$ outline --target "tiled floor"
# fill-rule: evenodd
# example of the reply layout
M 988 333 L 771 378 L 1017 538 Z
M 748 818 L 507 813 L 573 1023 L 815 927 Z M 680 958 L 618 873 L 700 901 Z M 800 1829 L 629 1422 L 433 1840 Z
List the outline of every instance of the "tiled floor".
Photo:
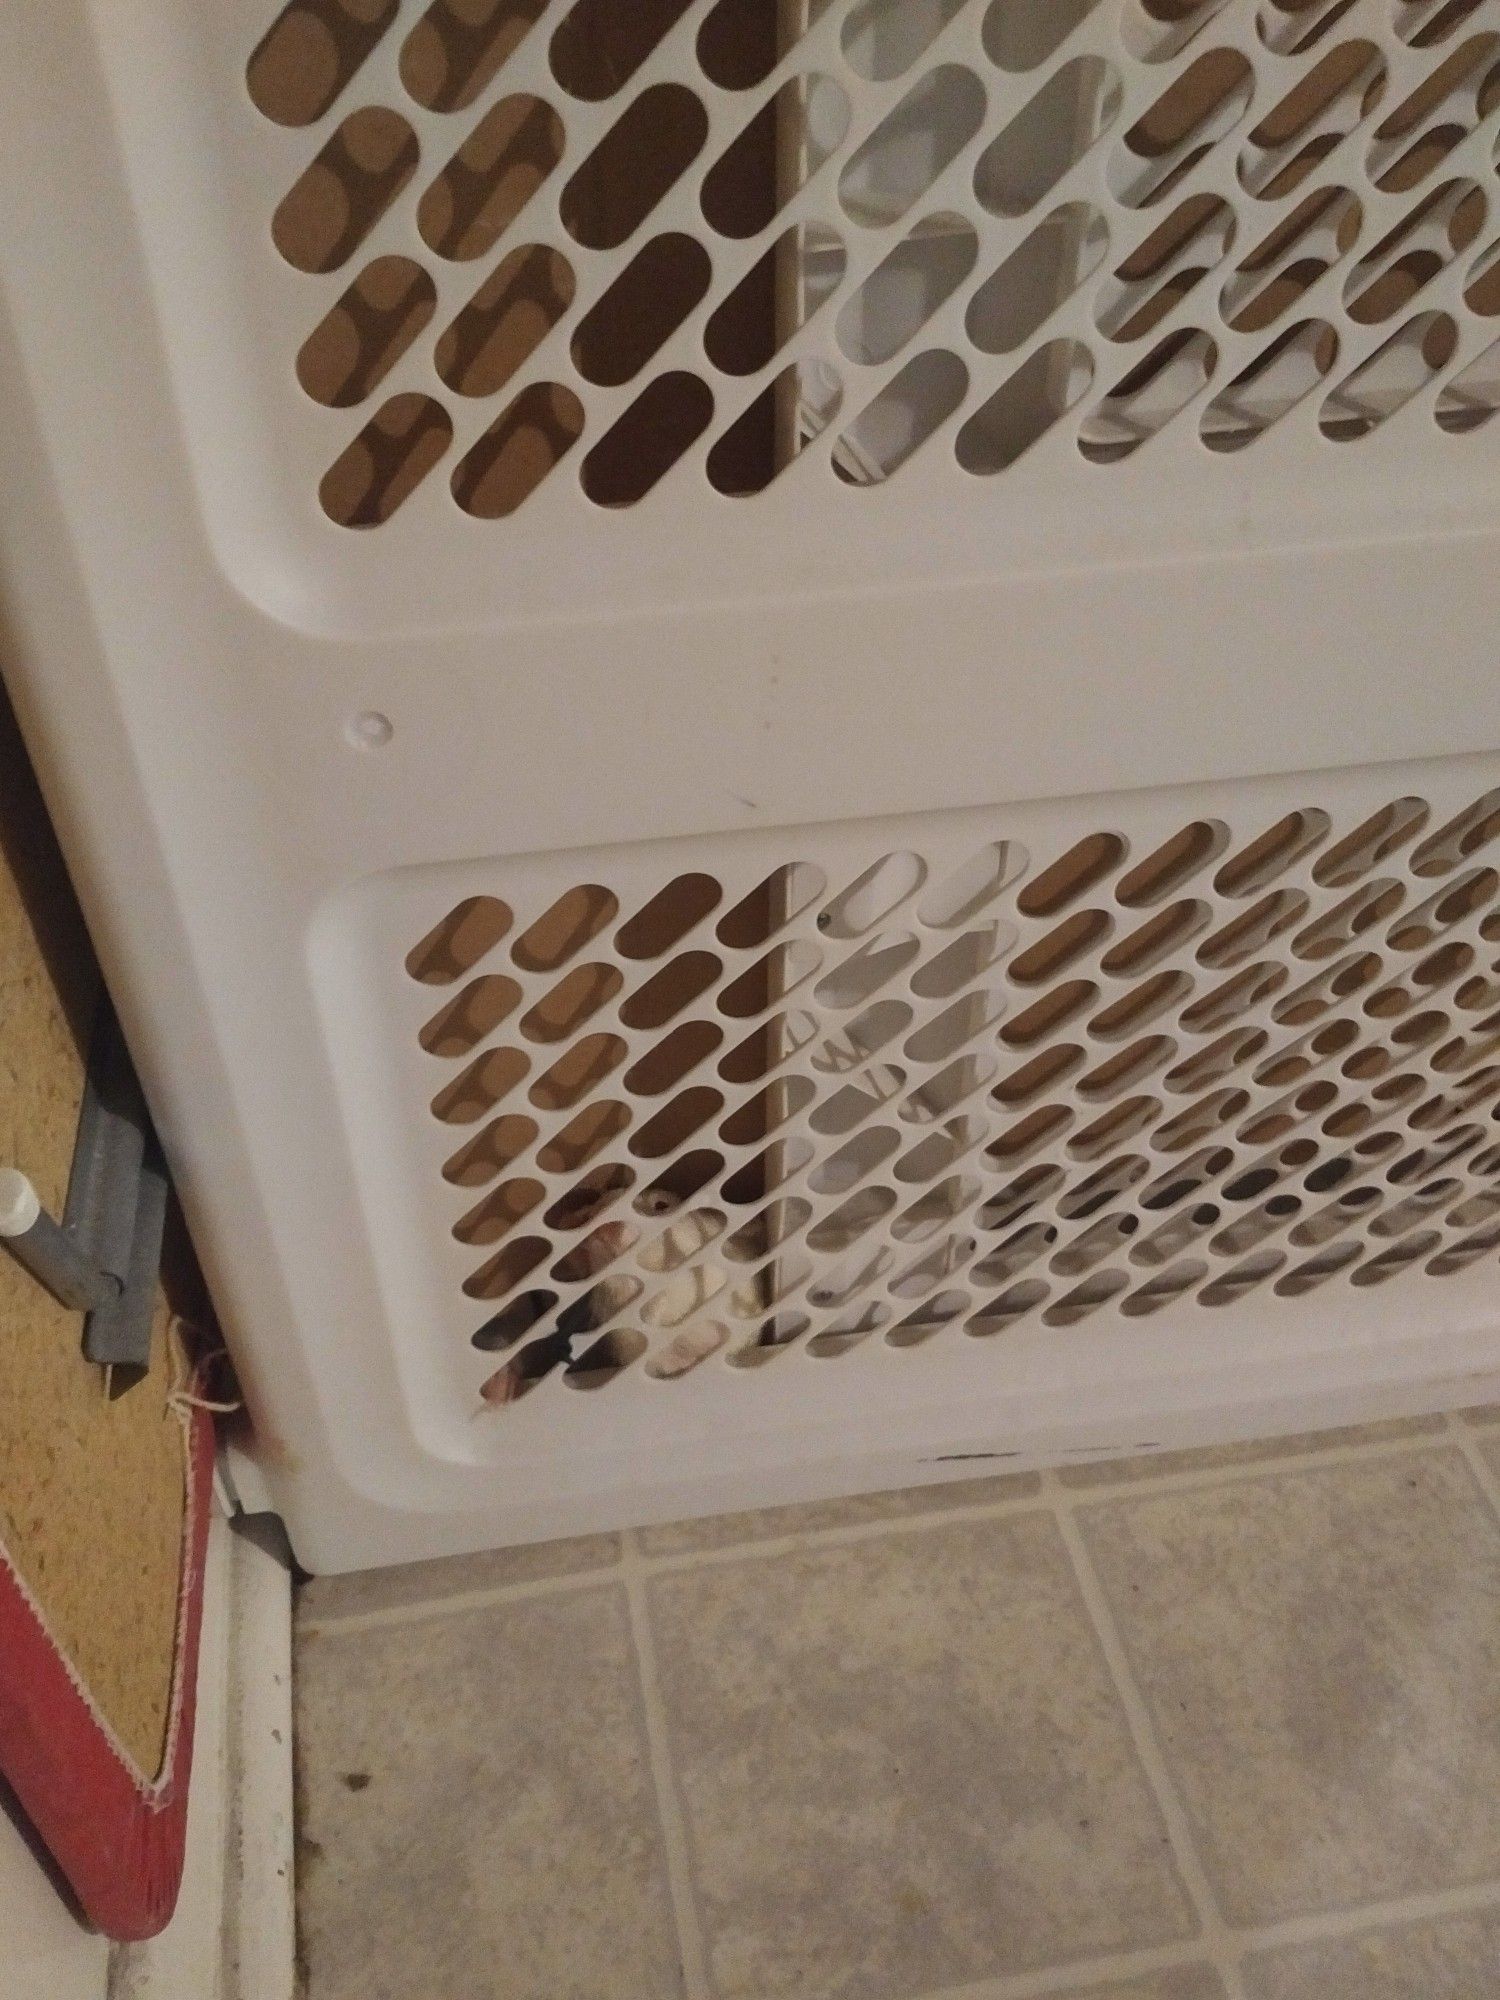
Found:
M 309 1584 L 298 1620 L 299 1898 L 308 2000 L 1260 2000 L 1493 2000 L 1500 1992 L 1500 1411 L 766 1513 Z

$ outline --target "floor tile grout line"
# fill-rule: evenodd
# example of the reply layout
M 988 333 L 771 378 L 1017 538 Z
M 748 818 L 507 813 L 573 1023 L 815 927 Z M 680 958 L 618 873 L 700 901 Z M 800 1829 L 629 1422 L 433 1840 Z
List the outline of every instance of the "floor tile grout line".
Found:
M 1091 1619 L 1143 1770 L 1165 1824 L 1180 1876 L 1197 1919 L 1204 1953 L 1213 1961 L 1223 1980 L 1229 2000 L 1242 2000 L 1238 1966 L 1240 1944 L 1226 1921 L 1208 1877 L 1188 1815 L 1170 1771 L 1147 1704 L 1138 1687 L 1119 1628 L 1065 1492 L 1051 1478 L 1045 1483 L 1084 1604 Z
M 621 1570 L 626 1593 L 658 1820 L 682 1972 L 684 2000 L 712 2000 L 707 1950 L 694 1892 L 687 1828 L 678 1791 L 645 1586 L 646 1577 L 632 1531 L 626 1530 L 622 1538 Z
M 638 1550 L 633 1559 L 640 1574 L 674 1573 L 698 1566 L 713 1566 L 760 1555 L 785 1553 L 795 1547 L 837 1545 L 875 1539 L 888 1532 L 932 1528 L 952 1520 L 983 1519 L 1043 1505 L 1039 1491 L 1006 1496 L 988 1503 L 940 1508 L 912 1516 L 901 1515 L 821 1529 L 799 1529 L 777 1536 L 751 1537 L 727 1546 L 653 1556 Z M 298 1631 L 325 1632 L 359 1630 L 424 1618 L 447 1611 L 463 1611 L 558 1594 L 621 1576 L 624 1565 L 621 1561 L 555 1577 L 502 1584 L 356 1612 L 299 1614 Z M 621 1535 L 637 1535 L 642 1531 L 628 1528 Z
M 695 1568 L 724 1566 L 766 1554 L 785 1554 L 796 1550 L 855 1545 L 896 1533 L 932 1531 L 953 1522 L 990 1520 L 1020 1512 L 1041 1510 L 1045 1505 L 1040 1490 L 1002 1497 L 990 1502 L 934 1508 L 909 1515 L 898 1515 L 818 1529 L 792 1529 L 782 1534 L 754 1537 L 721 1546 L 654 1555 L 643 1552 L 639 1560 L 646 1574 L 675 1574 Z
M 1311 1449 L 1237 1463 L 1118 1478 L 1077 1487 L 1057 1485 L 1057 1499 L 1068 1506 L 1161 1493 L 1189 1492 L 1224 1484 L 1240 1483 L 1303 1466 L 1332 1466 L 1441 1447 L 1452 1441 L 1449 1430 L 1437 1430 L 1403 1437 Z M 989 1502 L 935 1506 L 928 1511 L 824 1528 L 791 1529 L 779 1536 L 751 1536 L 729 1545 L 653 1555 L 641 1550 L 635 1558 L 643 1574 L 657 1574 L 787 1552 L 792 1547 L 836 1546 L 878 1538 L 887 1533 L 936 1530 L 948 1522 L 982 1520 L 1047 1504 L 1040 1493 L 1006 1495 Z M 462 1612 L 581 1589 L 621 1575 L 619 1561 L 557 1576 L 447 1593 L 402 1604 L 355 1612 L 298 1613 L 298 1634 L 354 1632 L 422 1619 L 448 1611 Z M 1042 1471 L 1042 1479 L 1057 1478 L 1058 1468 Z
M 296 1636 L 326 1636 L 382 1629 L 394 1625 L 423 1622 L 432 1617 L 451 1613 L 461 1614 L 502 1605 L 555 1597 L 620 1579 L 623 1566 L 618 1562 L 552 1577 L 446 1593 L 437 1596 L 347 1613 L 298 1613 L 295 1620 Z
M 1479 1434 L 1455 1414 L 1450 1413 L 1448 1420 L 1450 1438 L 1462 1453 L 1481 1490 L 1497 1517 L 1500 1517 L 1500 1478 L 1493 1470 L 1479 1445 Z
M 1167 1492 L 1192 1491 L 1205 1486 L 1253 1479 L 1281 1469 L 1305 1465 L 1336 1465 L 1361 1462 L 1444 1444 L 1447 1413 L 1438 1414 L 1432 1428 L 1393 1437 L 1275 1452 L 1234 1462 L 1149 1473 L 1134 1473 L 1082 1483 L 1070 1483 L 1062 1475 L 1083 1469 L 1073 1463 L 1044 1469 L 1043 1476 L 1056 1482 L 1056 1491 L 1068 1499 L 1123 1498 L 1140 1491 Z M 1122 1462 L 1137 1465 L 1159 1455 L 1143 1453 Z
M 1445 1428 L 1399 1439 L 1266 1459 L 1205 1472 L 1082 1487 L 1061 1484 L 1052 1473 L 1043 1476 L 1056 1482 L 1048 1488 L 1058 1505 L 1073 1509 L 1089 1509 L 1101 1504 L 1120 1505 L 1138 1498 L 1205 1493 L 1220 1487 L 1241 1485 L 1307 1471 L 1336 1470 L 1346 1467 L 1447 1450 L 1452 1446 L 1452 1434 Z
M 651 1574 L 743 1560 L 763 1553 L 782 1553 L 793 1547 L 837 1546 L 876 1538 L 892 1532 L 932 1531 L 952 1521 L 977 1521 L 1048 1505 L 1046 1480 L 1057 1481 L 1061 1468 L 1042 1468 L 1036 1475 L 1045 1483 L 1039 1491 L 1001 1496 L 992 1501 L 938 1506 L 909 1515 L 898 1515 L 826 1528 L 790 1529 L 785 1534 L 749 1537 L 731 1544 L 653 1555 L 642 1551 L 641 1564 Z M 1121 1500 L 1141 1494 L 1191 1492 L 1224 1484 L 1243 1483 L 1304 1465 L 1331 1466 L 1381 1459 L 1423 1449 L 1443 1448 L 1447 1442 L 1445 1431 L 1437 1429 L 1402 1437 L 1320 1449 L 1252 1460 L 1243 1463 L 1116 1479 L 1074 1488 L 1058 1483 L 1053 1490 L 1068 1503 Z
M 912 2000 L 1052 2000 L 1052 1995 L 1072 1998 L 1083 1987 L 1129 1980 L 1152 1972 L 1210 1965 L 1224 1977 L 1225 1967 L 1207 1940 L 1201 1940 L 1077 1959 L 953 1987 L 928 1990 Z M 1460 1889 L 1433 1891 L 1230 1931 L 1234 1957 L 1290 1945 L 1327 1942 L 1411 1923 L 1460 1916 L 1500 1907 L 1500 1881 Z
M 1350 1938 L 1371 1931 L 1500 1908 L 1500 1878 L 1449 1888 L 1413 1892 L 1409 1895 L 1273 1920 L 1235 1933 L 1242 1952 Z
M 911 2000 L 1051 2000 L 1051 1996 L 1064 1996 L 1069 2000 L 1079 1993 L 1081 1983 L 1091 1990 L 1094 1986 L 1132 1980 L 1158 1972 L 1200 1967 L 1213 1963 L 1201 1941 L 1129 1950 L 1065 1961 L 956 1986 L 925 1990 Z

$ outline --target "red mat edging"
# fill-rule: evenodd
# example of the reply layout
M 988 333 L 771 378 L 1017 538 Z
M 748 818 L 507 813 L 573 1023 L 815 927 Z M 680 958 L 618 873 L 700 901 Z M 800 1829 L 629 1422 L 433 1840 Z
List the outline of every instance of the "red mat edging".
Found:
M 208 1525 L 212 1505 L 213 1429 L 206 1411 L 185 1410 L 185 1504 L 175 1653 L 165 1753 L 158 1777 L 148 1780 L 135 1768 L 45 1626 L 39 1606 L 0 1547 L 0 1771 L 90 1919 L 105 1935 L 120 1941 L 141 1941 L 164 1929 L 176 1903 L 184 1859 Z

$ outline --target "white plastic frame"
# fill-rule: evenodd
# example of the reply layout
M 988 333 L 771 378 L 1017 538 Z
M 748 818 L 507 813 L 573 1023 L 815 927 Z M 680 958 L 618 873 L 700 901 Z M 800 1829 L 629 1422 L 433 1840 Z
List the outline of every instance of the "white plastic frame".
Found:
M 1230 465 L 1190 451 L 1103 474 L 1089 504 L 1060 493 L 979 523 L 913 463 L 885 489 L 824 501 L 734 516 L 692 481 L 667 481 L 644 507 L 587 525 L 576 510 L 517 541 L 465 521 L 452 547 L 420 511 L 367 539 L 345 536 L 318 513 L 312 491 L 333 434 L 312 441 L 289 363 L 309 317 L 283 301 L 263 222 L 289 177 L 243 98 L 243 61 L 266 21 L 246 0 L 62 0 L 0 16 L 0 605 L 6 666 L 183 1191 L 256 1419 L 256 1470 L 310 1567 L 340 1568 L 689 1511 L 963 1472 L 967 1452 L 1043 1457 L 1500 1391 L 1500 1324 L 1488 1265 L 1413 1297 L 1401 1284 L 1368 1295 L 1369 1315 L 1266 1312 L 1252 1346 L 1192 1356 L 1162 1322 L 1131 1355 L 1000 1386 L 921 1350 L 849 1393 L 858 1358 L 829 1368 L 826 1405 L 786 1402 L 772 1370 L 738 1382 L 743 1420 L 687 1425 L 680 1412 L 707 1375 L 657 1389 L 649 1419 L 498 1460 L 411 1399 L 421 1265 L 393 1252 L 393 1215 L 413 1230 L 428 1134 L 349 1122 L 350 1099 L 383 1090 L 389 995 L 349 972 L 376 939 L 412 943 L 413 884 L 578 878 L 577 853 L 673 840 L 702 856 L 730 837 L 776 860 L 805 838 L 871 857 L 894 844 L 881 822 L 956 812 L 1045 848 L 1127 809 L 1095 795 L 1189 785 L 1175 800 L 1138 799 L 1131 815 L 1173 817 L 1265 772 L 1321 774 L 1239 795 L 1324 804 L 1417 790 L 1458 803 L 1494 780 L 1484 762 L 1442 763 L 1500 744 L 1495 430 L 1449 439 L 1410 406 L 1345 454 L 1333 489 L 1313 448 L 1271 436 Z

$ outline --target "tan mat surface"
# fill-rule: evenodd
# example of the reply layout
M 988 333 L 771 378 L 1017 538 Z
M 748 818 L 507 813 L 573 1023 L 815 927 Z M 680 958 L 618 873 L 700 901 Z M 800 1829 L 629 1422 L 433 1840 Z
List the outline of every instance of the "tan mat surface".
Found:
M 112 1403 L 105 1398 L 101 1373 L 81 1357 L 81 1319 L 57 1306 L 11 1259 L 0 1253 L 0 1349 L 6 1371 L 0 1402 L 0 1540 L 42 1609 L 55 1640 L 141 1772 L 153 1776 L 161 1765 L 171 1689 L 184 1498 L 183 1429 L 166 1402 L 178 1363 L 169 1353 L 169 1314 L 164 1300 L 157 1312 L 149 1377 Z M 4 693 L 0 689 L 0 1164 L 16 1164 L 31 1176 L 49 1212 L 60 1214 L 67 1185 L 96 986 L 92 954 Z

